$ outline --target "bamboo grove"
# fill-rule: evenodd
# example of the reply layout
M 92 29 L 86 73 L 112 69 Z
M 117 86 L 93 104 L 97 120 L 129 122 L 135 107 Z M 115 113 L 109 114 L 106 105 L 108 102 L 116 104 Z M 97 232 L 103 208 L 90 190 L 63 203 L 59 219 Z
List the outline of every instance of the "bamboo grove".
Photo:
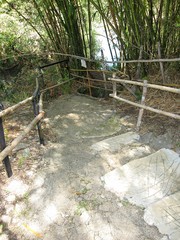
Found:
M 94 26 L 94 22 L 102 24 L 109 46 L 111 52 L 112 60 L 114 59 L 113 52 L 115 52 L 115 57 L 119 56 L 118 50 L 122 54 L 124 59 L 137 59 L 139 55 L 139 48 L 143 47 L 146 59 L 151 58 L 157 55 L 157 44 L 160 43 L 161 47 L 162 57 L 166 56 L 171 57 L 179 55 L 180 29 L 180 2 L 177 0 L 95 0 L 30 0 L 34 12 L 38 17 L 40 23 L 36 23 L 36 21 L 26 16 L 27 13 L 20 10 L 19 7 L 27 1 L 17 0 L 17 4 L 13 4 L 13 0 L 2 0 L 17 11 L 38 33 L 41 39 L 48 42 L 47 46 L 54 51 L 64 53 L 68 53 L 93 58 L 95 58 L 96 53 L 95 48 L 95 35 L 93 34 L 96 30 Z M 47 33 L 48 41 L 44 37 L 38 29 L 37 24 L 41 24 Z
M 96 8 L 104 20 L 105 24 L 116 33 L 117 38 L 119 43 L 119 48 L 123 50 L 125 54 L 126 58 L 131 59 L 138 57 L 139 51 L 140 46 L 143 46 L 144 51 L 150 55 L 146 57 L 154 56 L 157 51 L 157 42 L 161 43 L 162 52 L 163 56 L 175 55 L 179 52 L 180 32 L 180 27 L 179 23 L 180 17 L 180 2 L 177 0 L 162 0 L 158 1 L 152 0 L 107 0 L 103 1 L 99 0 L 91 0 L 91 4 Z

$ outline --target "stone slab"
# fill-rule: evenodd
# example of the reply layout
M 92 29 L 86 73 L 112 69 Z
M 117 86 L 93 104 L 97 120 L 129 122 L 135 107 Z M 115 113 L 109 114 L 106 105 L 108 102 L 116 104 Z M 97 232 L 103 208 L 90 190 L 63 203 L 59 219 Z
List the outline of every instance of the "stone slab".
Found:
M 105 150 L 107 150 L 111 152 L 115 152 L 119 150 L 124 146 L 129 144 L 137 142 L 140 138 L 140 136 L 136 133 L 132 132 L 129 132 L 113 137 L 107 139 L 96 143 L 92 145 L 91 149 L 94 151 L 99 152 Z
M 119 196 L 121 199 L 126 198 L 133 204 L 140 206 L 146 207 L 151 204 L 179 190 L 180 190 L 180 158 L 178 154 L 171 150 L 167 149 L 161 149 L 155 153 L 143 158 L 137 159 L 128 163 L 121 167 L 113 170 L 102 177 L 105 184 L 105 188 Z
M 170 240 L 179 240 L 180 238 L 180 190 L 179 192 L 164 198 L 161 200 L 151 205 L 145 210 L 144 219 L 148 224 L 152 226 L 153 225 L 157 226 L 159 230 L 162 234 L 166 234 L 168 235 Z

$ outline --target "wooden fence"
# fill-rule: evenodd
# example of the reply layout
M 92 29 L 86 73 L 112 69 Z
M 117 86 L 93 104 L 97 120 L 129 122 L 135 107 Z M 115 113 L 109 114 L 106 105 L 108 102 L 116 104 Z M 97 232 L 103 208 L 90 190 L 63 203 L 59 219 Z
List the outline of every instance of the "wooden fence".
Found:
M 6 109 L 5 110 L 1 109 L 0 114 L 0 151 L 0 162 L 2 161 L 5 165 L 8 177 L 12 176 L 12 171 L 10 163 L 8 156 L 12 151 L 25 137 L 31 130 L 36 125 L 37 125 L 40 141 L 42 145 L 44 142 L 41 131 L 40 122 L 43 117 L 45 113 L 43 109 L 43 94 L 47 91 L 54 88 L 58 87 L 71 81 L 75 79 L 81 83 L 86 85 L 86 83 L 78 80 L 80 79 L 87 82 L 87 87 L 88 85 L 90 96 L 91 94 L 91 88 L 102 88 L 92 83 L 102 84 L 104 89 L 113 92 L 109 95 L 116 99 L 127 103 L 140 108 L 137 124 L 137 129 L 139 130 L 144 109 L 160 114 L 180 120 L 180 115 L 168 112 L 150 107 L 145 105 L 145 100 L 148 87 L 160 90 L 166 91 L 177 94 L 180 94 L 180 89 L 169 87 L 152 84 L 148 84 L 147 81 L 140 82 L 136 80 L 136 81 L 107 77 L 113 73 L 112 71 L 108 71 L 104 68 L 101 70 L 91 69 L 85 68 L 87 69 L 69 69 L 72 77 L 68 80 L 42 90 L 39 89 L 39 81 L 37 77 L 36 82 L 36 90 L 32 96 L 24 100 L 13 106 Z M 33 105 L 35 117 L 32 121 L 20 135 L 16 138 L 6 147 L 2 121 L 4 117 L 8 114 L 13 114 L 17 109 L 32 101 Z M 134 94 L 128 86 L 130 84 L 131 84 L 143 87 L 143 91 L 142 96 L 141 103 L 136 103 L 123 98 L 117 94 L 117 83 L 119 83 L 125 87 L 129 91 L 134 95 Z M 180 61 L 180 57 L 175 59 L 165 59 L 143 60 L 142 59 L 136 60 L 122 61 L 118 61 L 118 63 L 131 63 L 154 62 L 169 62 Z M 69 58 L 71 57 L 77 59 L 78 61 L 82 60 L 92 62 L 97 62 L 97 61 L 68 54 L 58 54 Z M 102 73 L 102 79 L 95 79 L 90 76 L 90 72 L 97 72 Z M 65 60 L 43 66 L 41 67 L 44 68 L 63 62 L 68 63 L 67 58 Z M 114 87 L 108 88 L 107 84 L 111 82 Z M 99 63 L 109 63 L 109 61 L 104 61 L 104 60 Z M 86 76 L 79 74 L 80 73 L 86 73 Z M 41 71 L 39 77 L 42 78 L 42 73 Z
M 141 123 L 143 112 L 144 109 L 147 110 L 160 114 L 170 117 L 180 120 L 180 115 L 168 112 L 150 107 L 145 105 L 145 100 L 147 92 L 147 88 L 152 88 L 169 92 L 173 93 L 180 94 L 180 89 L 174 88 L 158 85 L 152 84 L 148 84 L 146 79 L 143 83 L 141 82 L 133 81 L 129 80 L 112 78 L 108 78 L 109 81 L 112 81 L 113 85 L 113 93 L 109 95 L 115 99 L 119 100 L 134 106 L 137 107 L 141 108 L 140 109 L 139 115 L 137 123 L 137 130 L 139 130 Z M 141 103 L 140 104 L 138 103 L 133 102 L 119 96 L 117 96 L 117 88 L 116 84 L 118 83 L 123 83 L 135 85 L 140 86 L 144 87 L 143 88 Z
M 33 96 L 30 97 L 4 110 L 1 104 L 0 115 L 0 151 L 1 149 L 0 156 L 0 163 L 1 161 L 4 163 L 8 178 L 9 177 L 11 177 L 13 173 L 11 167 L 9 156 L 12 152 L 15 147 L 26 137 L 33 128 L 37 125 L 37 128 L 39 136 L 40 144 L 44 144 L 44 140 L 42 134 L 41 128 L 41 124 L 40 122 L 44 116 L 45 113 L 43 109 L 43 97 L 44 93 L 51 89 L 58 87 L 67 83 L 73 80 L 75 78 L 72 78 L 68 80 L 41 90 L 40 89 L 38 76 L 36 79 L 36 88 L 34 92 Z M 17 137 L 7 146 L 6 145 L 3 126 L 3 120 L 8 114 L 12 114 L 17 110 L 31 101 L 32 100 L 35 117 L 19 136 Z M 67 62 L 67 60 L 63 60 L 65 61 L 62 61 L 47 65 L 47 66 L 51 66 L 59 63 L 66 62 Z M 42 81 L 42 76 L 40 73 L 39 77 Z M 46 65 L 42 67 L 42 68 L 46 67 Z

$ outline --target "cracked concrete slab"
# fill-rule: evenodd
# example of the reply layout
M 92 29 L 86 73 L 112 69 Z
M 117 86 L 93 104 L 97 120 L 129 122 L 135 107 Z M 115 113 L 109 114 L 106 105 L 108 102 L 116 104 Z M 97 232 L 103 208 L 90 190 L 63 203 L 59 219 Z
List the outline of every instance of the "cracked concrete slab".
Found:
M 159 230 L 162 234 L 168 234 L 170 240 L 179 240 L 180 238 L 180 191 L 178 191 L 178 192 L 162 199 L 163 200 L 158 201 L 151 205 L 145 210 L 144 219 L 148 224 L 152 226 L 153 225 L 157 226 Z
M 115 152 L 121 149 L 123 146 L 137 142 L 140 138 L 140 136 L 136 133 L 132 132 L 128 132 L 117 136 L 106 139 L 102 141 L 96 143 L 91 146 L 92 150 L 99 152 L 101 151 L 108 150 L 111 152 Z
M 141 159 L 137 159 L 128 163 L 123 166 L 112 171 L 106 174 L 102 179 L 104 181 L 106 189 L 118 195 L 121 199 L 125 198 L 133 204 L 140 206 L 146 207 L 152 203 L 179 190 L 180 190 L 180 158 L 178 154 L 171 150 L 167 149 L 162 149 L 154 153 Z

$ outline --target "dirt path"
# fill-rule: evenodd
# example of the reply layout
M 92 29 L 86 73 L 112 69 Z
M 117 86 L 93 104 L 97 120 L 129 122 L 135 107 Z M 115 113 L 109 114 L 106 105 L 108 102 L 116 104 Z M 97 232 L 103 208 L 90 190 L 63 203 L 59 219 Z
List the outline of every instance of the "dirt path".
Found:
M 41 164 L 41 169 L 37 173 L 31 184 L 24 184 L 17 186 L 13 185 L 13 181 L 17 183 L 16 179 L 12 179 L 8 184 L 9 188 L 8 196 L 16 195 L 16 200 L 9 224 L 9 228 L 17 237 L 13 239 L 23 240 L 28 239 L 59 240 L 164 240 L 169 239 L 159 233 L 157 228 L 148 226 L 143 219 L 143 209 L 130 204 L 129 201 L 121 200 L 112 193 L 105 190 L 100 178 L 112 169 L 109 163 L 105 161 L 103 157 L 93 152 L 91 146 L 95 143 L 117 133 L 124 133 L 130 129 L 127 124 L 123 124 L 123 120 L 113 111 L 113 107 L 105 105 L 99 101 L 84 97 L 76 96 L 67 96 L 54 101 L 48 108 L 46 119 L 45 118 L 46 125 L 52 128 L 56 136 L 56 142 L 48 142 Z M 21 188 L 22 192 L 18 195 L 13 188 Z

